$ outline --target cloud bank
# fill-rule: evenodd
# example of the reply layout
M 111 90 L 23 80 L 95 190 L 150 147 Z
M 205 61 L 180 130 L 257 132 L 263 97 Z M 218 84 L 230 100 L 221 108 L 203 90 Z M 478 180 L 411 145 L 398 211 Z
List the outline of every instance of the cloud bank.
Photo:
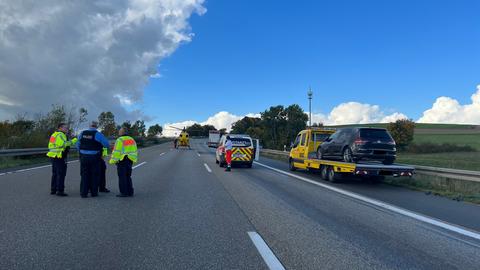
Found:
M 437 98 L 435 102 L 432 107 L 424 112 L 422 117 L 417 122 L 424 123 L 443 123 L 466 124 L 480 124 L 480 85 L 478 85 L 477 90 L 471 97 L 471 104 L 461 105 L 457 100 L 450 97 L 446 97 L 444 96 Z
M 326 125 L 358 124 L 377 123 L 386 123 L 395 121 L 399 119 L 404 119 L 408 117 L 401 113 L 396 112 L 391 114 L 387 115 L 382 111 L 378 105 L 374 105 L 366 104 L 355 102 L 346 102 L 348 103 L 343 103 L 335 107 L 328 115 L 320 114 L 312 114 L 312 121 L 315 123 L 322 123 Z
M 192 125 L 196 123 L 203 125 L 213 125 L 217 129 L 222 129 L 224 128 L 230 131 L 232 127 L 232 124 L 246 116 L 251 117 L 260 117 L 260 114 L 256 114 L 250 113 L 246 115 L 242 116 L 235 115 L 225 111 L 221 111 L 210 117 L 206 120 L 202 122 L 199 122 L 191 120 L 175 123 L 168 123 L 164 124 L 163 129 L 164 127 L 163 135 L 168 137 L 172 137 L 178 135 L 178 131 L 174 129 L 170 128 L 171 127 L 184 128 Z
M 20 112 L 34 113 L 48 110 L 51 104 L 65 104 L 73 107 L 86 107 L 94 118 L 99 112 L 109 110 L 115 113 L 119 121 L 133 115 L 125 110 L 124 106 L 138 102 L 142 99 L 144 87 L 150 76 L 159 77 L 157 69 L 160 60 L 174 52 L 180 44 L 191 41 L 192 35 L 188 23 L 189 18 L 193 13 L 202 14 L 206 11 L 202 5 L 204 0 L 107 0 L 89 1 L 37 0 L 14 1 L 0 0 L 0 119 L 9 118 Z

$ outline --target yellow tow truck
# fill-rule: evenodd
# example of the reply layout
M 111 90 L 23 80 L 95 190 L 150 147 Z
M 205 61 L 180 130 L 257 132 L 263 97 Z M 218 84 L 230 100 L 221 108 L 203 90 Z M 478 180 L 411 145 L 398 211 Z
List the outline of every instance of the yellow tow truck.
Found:
M 338 182 L 343 176 L 359 176 L 377 180 L 389 175 L 396 177 L 403 176 L 412 177 L 414 173 L 414 168 L 409 166 L 399 165 L 394 164 L 390 165 L 386 165 L 379 163 L 372 162 L 366 163 L 351 163 L 321 159 L 317 159 L 317 151 L 322 142 L 335 133 L 335 129 L 323 128 L 309 128 L 300 132 L 292 145 L 289 157 L 289 169 L 293 171 L 300 169 L 312 171 L 320 171 L 321 178 L 333 182 Z

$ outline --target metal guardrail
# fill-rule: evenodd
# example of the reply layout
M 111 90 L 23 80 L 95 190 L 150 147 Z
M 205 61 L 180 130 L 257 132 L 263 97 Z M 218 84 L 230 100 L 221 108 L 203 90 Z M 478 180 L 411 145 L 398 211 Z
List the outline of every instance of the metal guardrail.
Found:
M 45 154 L 48 152 L 48 148 L 29 148 L 25 149 L 1 149 L 0 152 L 0 157 L 8 157 L 21 156 L 36 155 Z M 70 151 L 77 151 L 76 147 L 72 147 L 71 149 L 70 147 Z
M 48 148 L 30 148 L 26 149 L 4 149 L 0 150 L 0 157 L 20 156 L 32 155 L 41 154 L 45 154 L 48 152 Z
M 480 183 L 480 171 L 474 171 L 453 169 L 447 168 L 434 167 L 414 165 L 401 164 L 404 165 L 411 166 L 415 168 L 415 172 L 419 174 L 423 174 L 427 175 L 436 176 L 454 179 L 458 180 L 478 182 Z M 287 157 L 289 156 L 289 152 L 285 151 L 274 150 L 268 149 L 263 149 L 260 151 L 269 154 L 273 154 L 282 156 Z

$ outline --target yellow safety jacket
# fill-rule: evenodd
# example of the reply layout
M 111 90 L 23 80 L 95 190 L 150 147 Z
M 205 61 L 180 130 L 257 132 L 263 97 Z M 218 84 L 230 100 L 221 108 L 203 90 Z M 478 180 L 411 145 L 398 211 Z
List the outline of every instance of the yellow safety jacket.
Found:
M 115 164 L 119 162 L 125 158 L 127 156 L 132 162 L 136 163 L 138 159 L 138 155 L 136 142 L 135 141 L 132 137 L 128 136 L 122 136 L 117 139 L 114 146 L 109 163 L 111 164 Z
M 66 136 L 63 132 L 57 131 L 52 134 L 49 140 L 49 144 L 48 145 L 49 151 L 47 154 L 48 157 L 53 158 L 62 158 L 63 153 L 67 147 L 71 147 L 73 145 L 77 142 L 77 138 L 75 138 L 70 141 L 69 142 Z

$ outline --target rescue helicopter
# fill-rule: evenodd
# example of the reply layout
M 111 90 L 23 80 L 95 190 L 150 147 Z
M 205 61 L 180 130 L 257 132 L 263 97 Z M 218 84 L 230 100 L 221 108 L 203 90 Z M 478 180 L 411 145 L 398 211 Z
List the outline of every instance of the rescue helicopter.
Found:
M 186 128 L 184 127 L 183 129 L 171 126 L 168 128 L 170 128 L 182 131 L 181 132 L 180 134 L 177 138 L 177 142 L 176 147 L 177 149 L 181 147 L 191 149 L 190 144 L 189 134 L 186 132 Z

